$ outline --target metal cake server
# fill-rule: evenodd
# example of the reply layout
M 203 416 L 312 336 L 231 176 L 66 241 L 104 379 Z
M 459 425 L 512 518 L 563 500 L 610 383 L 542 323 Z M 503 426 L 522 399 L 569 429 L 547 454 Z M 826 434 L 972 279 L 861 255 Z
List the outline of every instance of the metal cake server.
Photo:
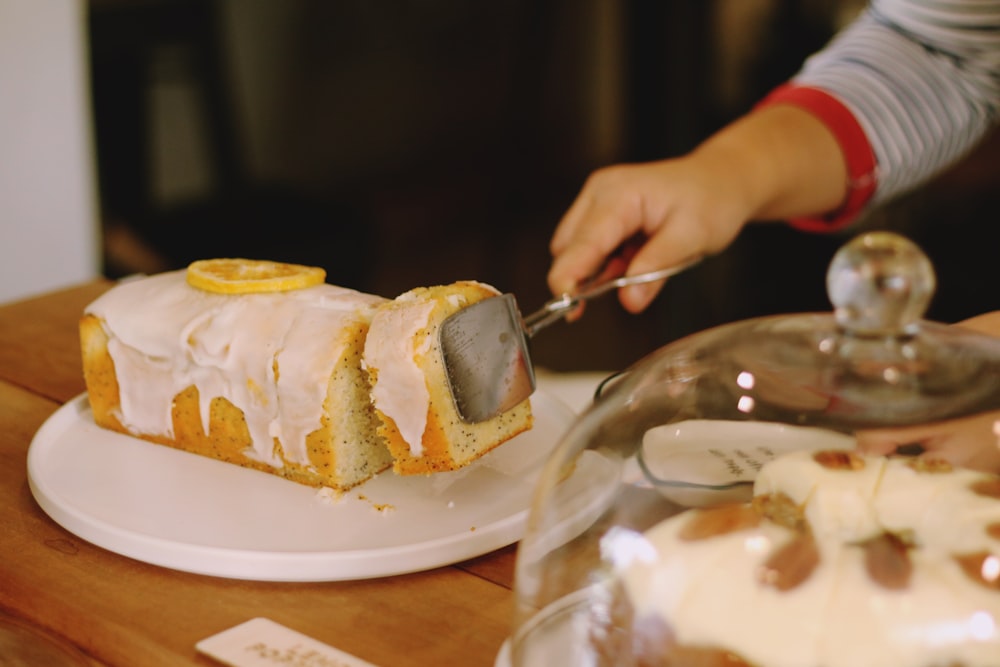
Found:
M 694 266 L 700 258 L 669 268 L 632 276 L 623 276 L 628 261 L 621 257 L 614 257 L 596 277 L 585 282 L 576 295 L 565 294 L 546 303 L 539 310 L 522 318 L 515 297 L 508 293 L 486 299 L 454 313 L 445 320 L 439 330 L 439 340 L 450 389 L 460 416 L 467 424 L 485 421 L 513 407 L 531 395 L 537 386 L 527 343 L 537 332 L 572 312 L 584 302 L 618 288 L 666 279 Z

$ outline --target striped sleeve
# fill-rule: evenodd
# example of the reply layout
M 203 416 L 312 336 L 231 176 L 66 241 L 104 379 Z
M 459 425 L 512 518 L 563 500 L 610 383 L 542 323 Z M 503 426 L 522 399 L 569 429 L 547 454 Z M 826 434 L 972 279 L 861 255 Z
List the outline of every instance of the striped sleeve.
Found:
M 794 86 L 824 90 L 847 108 L 865 133 L 875 158 L 876 187 L 868 205 L 880 204 L 922 184 L 967 154 L 997 123 L 1000 100 L 1000 0 L 873 0 L 866 11 L 823 50 L 810 58 L 792 81 Z

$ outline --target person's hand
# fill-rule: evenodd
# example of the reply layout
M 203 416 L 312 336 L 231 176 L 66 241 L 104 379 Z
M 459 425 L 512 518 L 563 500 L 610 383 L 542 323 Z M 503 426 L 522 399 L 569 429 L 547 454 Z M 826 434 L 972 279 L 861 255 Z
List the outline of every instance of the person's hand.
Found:
M 860 450 L 869 454 L 884 455 L 912 450 L 924 457 L 945 459 L 954 466 L 1000 474 L 1000 412 L 991 412 L 970 417 L 948 421 L 926 426 L 865 431 L 857 433 L 857 445 Z
M 961 321 L 955 325 L 991 336 L 996 337 L 1000 337 L 1000 311 L 992 311 Z
M 645 164 L 608 167 L 592 174 L 556 229 L 550 247 L 554 259 L 548 275 L 548 283 L 554 295 L 573 293 L 579 284 L 594 274 L 621 243 L 637 237 L 644 241 L 629 263 L 628 274 L 637 274 L 680 264 L 688 260 L 717 252 L 730 244 L 748 218 L 748 210 L 736 190 L 725 191 L 725 174 L 708 159 L 691 156 Z M 623 288 L 618 296 L 627 311 L 636 313 L 648 306 L 663 285 L 663 281 Z
M 581 283 L 595 274 L 622 243 L 639 238 L 643 243 L 628 265 L 627 276 L 675 266 L 725 249 L 749 220 L 779 220 L 834 211 L 843 203 L 847 190 L 847 169 L 842 151 L 830 130 L 815 116 L 794 106 L 776 105 L 753 112 L 722 129 L 686 156 L 644 164 L 610 166 L 592 174 L 554 232 L 550 245 L 553 261 L 547 278 L 553 295 L 574 294 Z M 662 281 L 620 289 L 619 297 L 626 310 L 636 313 L 646 308 L 662 287 Z
M 874 454 L 890 454 L 901 449 L 916 449 L 924 456 L 942 458 L 957 466 L 1000 474 L 1000 412 L 991 412 L 973 416 L 930 425 L 896 429 L 881 429 L 857 433 L 858 447 L 863 451 Z M 1000 311 L 995 311 L 964 320 L 955 325 L 1000 338 Z

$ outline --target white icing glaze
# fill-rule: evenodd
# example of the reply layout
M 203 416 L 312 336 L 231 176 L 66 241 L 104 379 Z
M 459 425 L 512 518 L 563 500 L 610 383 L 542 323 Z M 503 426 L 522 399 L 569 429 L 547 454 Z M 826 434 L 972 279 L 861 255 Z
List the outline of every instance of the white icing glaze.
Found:
M 414 348 L 414 336 L 428 324 L 429 317 L 435 305 L 433 301 L 417 299 L 413 293 L 406 293 L 396 299 L 390 307 L 380 309 L 375 315 L 365 344 L 364 355 L 366 367 L 377 369 L 378 379 L 373 385 L 372 400 L 377 409 L 393 420 L 402 438 L 409 446 L 413 456 L 422 456 L 424 435 L 430 398 L 423 373 L 413 355 L 426 353 L 431 339 L 426 339 L 420 349 Z
M 972 493 L 969 484 L 985 476 L 965 469 L 946 473 L 917 472 L 901 460 L 867 459 L 864 471 L 831 470 L 816 463 L 808 452 L 797 452 L 768 463 L 761 472 L 755 493 L 783 493 L 803 504 L 818 543 L 821 563 L 805 582 L 785 592 L 759 583 L 758 571 L 769 556 L 789 540 L 793 532 L 770 523 L 701 540 L 681 541 L 676 534 L 690 517 L 688 512 L 667 520 L 645 533 L 645 558 L 631 560 L 621 575 L 637 617 L 656 614 L 672 626 L 682 644 L 725 648 L 762 667 L 853 667 L 864 664 L 915 667 L 955 663 L 970 667 L 994 665 L 1000 652 L 1000 593 L 970 581 L 953 559 L 953 555 L 986 551 L 1000 554 L 1000 542 L 987 536 L 983 526 L 1000 520 L 1000 501 Z M 883 531 L 913 530 L 918 547 L 908 551 L 914 567 L 910 584 L 900 591 L 875 585 L 864 566 L 864 552 L 856 543 Z
M 441 286 L 430 293 L 424 289 L 411 290 L 395 298 L 391 304 L 378 310 L 373 318 L 365 345 L 364 360 L 366 368 L 377 369 L 377 381 L 373 384 L 372 399 L 375 407 L 394 422 L 401 437 L 409 447 L 412 457 L 423 456 L 423 438 L 426 429 L 430 398 L 425 371 L 418 365 L 416 357 L 428 354 L 436 343 L 436 330 L 425 337 L 418 334 L 428 326 L 434 309 L 443 302 L 446 312 L 455 312 L 468 304 L 468 297 L 460 292 L 447 292 L 448 286 Z M 465 280 L 496 295 L 500 292 L 490 285 Z
M 286 460 L 308 465 L 305 436 L 319 427 L 328 380 L 345 344 L 338 339 L 345 323 L 386 300 L 328 284 L 288 292 L 222 296 L 188 286 L 183 269 L 123 283 L 96 299 L 85 311 L 99 317 L 109 337 L 108 349 L 114 362 L 120 388 L 122 425 L 139 433 L 172 437 L 171 405 L 175 395 L 193 384 L 198 388 L 203 427 L 207 427 L 211 398 L 224 397 L 243 411 L 254 446 L 245 455 L 278 468 L 283 464 L 274 450 L 272 437 L 279 437 Z

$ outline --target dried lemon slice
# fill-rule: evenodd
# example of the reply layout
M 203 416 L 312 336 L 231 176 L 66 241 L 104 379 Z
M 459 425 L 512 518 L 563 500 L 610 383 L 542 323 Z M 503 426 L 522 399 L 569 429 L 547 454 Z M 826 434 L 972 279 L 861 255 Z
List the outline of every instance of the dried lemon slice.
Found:
M 191 286 L 210 292 L 224 294 L 240 294 L 288 291 L 314 286 L 324 282 L 326 275 L 324 268 L 262 260 L 255 260 L 236 258 L 199 260 L 191 263 L 187 269 L 187 281 Z

